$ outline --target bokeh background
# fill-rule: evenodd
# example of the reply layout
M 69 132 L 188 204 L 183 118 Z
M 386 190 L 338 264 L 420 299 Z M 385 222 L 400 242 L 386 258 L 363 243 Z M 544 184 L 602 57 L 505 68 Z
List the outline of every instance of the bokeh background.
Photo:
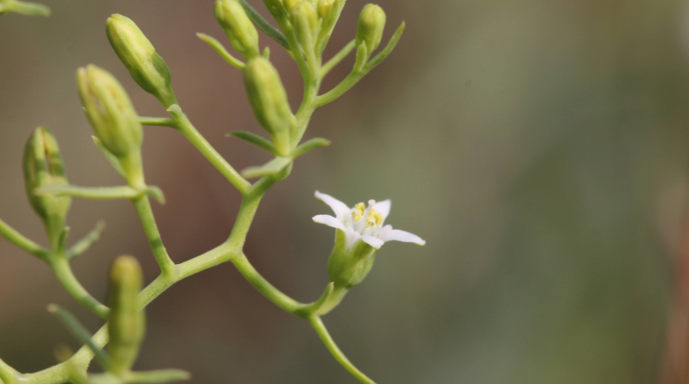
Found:
M 395 54 L 343 98 L 317 112 L 307 136 L 330 138 L 334 145 L 299 160 L 291 177 L 276 186 L 264 200 L 245 250 L 260 273 L 285 292 L 305 302 L 317 298 L 327 282 L 326 265 L 333 238 L 332 230 L 312 223 L 311 217 L 329 210 L 312 196 L 316 188 L 352 204 L 371 199 L 393 199 L 392 225 L 421 235 L 429 242 L 425 248 L 396 243 L 385 246 L 369 279 L 350 293 L 343 305 L 325 319 L 335 339 L 355 364 L 380 383 L 607 383 L 681 383 L 677 375 L 660 379 L 662 369 L 675 356 L 674 372 L 686 372 L 683 325 L 689 299 L 682 293 L 686 253 L 685 220 L 689 196 L 689 2 L 677 0 L 379 0 L 388 13 L 387 37 L 405 19 L 408 29 Z M 239 129 L 261 132 L 247 104 L 240 74 L 194 36 L 199 31 L 226 41 L 212 14 L 213 0 L 45 0 L 54 12 L 48 19 L 7 15 L 0 20 L 0 217 L 31 238 L 45 242 L 41 226 L 25 198 L 21 168 L 23 144 L 35 126 L 51 126 L 61 143 L 71 183 L 90 187 L 123 183 L 94 146 L 74 88 L 76 67 L 94 62 L 118 75 L 142 115 L 163 116 L 162 106 L 135 85 L 108 45 L 103 25 L 110 13 L 123 13 L 137 22 L 172 68 L 174 88 L 185 111 L 209 140 L 237 169 L 266 162 L 266 154 L 224 134 Z M 148 307 L 150 330 L 137 367 L 143 369 L 174 367 L 192 371 L 194 383 L 351 383 L 355 381 L 335 362 L 306 323 L 280 311 L 259 294 L 228 264 L 181 282 Z M 148 182 L 164 189 L 168 204 L 154 207 L 164 240 L 175 262 L 183 262 L 225 241 L 237 212 L 239 195 L 179 134 L 166 128 L 146 128 L 145 161 Z M 59 345 L 78 346 L 44 308 L 51 302 L 67 306 L 94 332 L 102 323 L 70 300 L 46 265 L 0 239 L 0 357 L 23 373 L 54 365 L 53 349 Z M 75 201 L 70 216 L 73 240 L 88 232 L 100 218 L 109 224 L 102 241 L 73 264 L 77 276 L 96 297 L 104 299 L 106 270 L 115 256 L 126 253 L 140 257 L 150 282 L 157 269 L 135 213 L 128 202 Z M 301 78 L 287 55 L 265 38 L 295 106 L 300 98 Z M 363 1 L 349 0 L 328 53 L 352 40 Z M 325 86 L 330 87 L 347 74 L 351 59 L 335 71 Z

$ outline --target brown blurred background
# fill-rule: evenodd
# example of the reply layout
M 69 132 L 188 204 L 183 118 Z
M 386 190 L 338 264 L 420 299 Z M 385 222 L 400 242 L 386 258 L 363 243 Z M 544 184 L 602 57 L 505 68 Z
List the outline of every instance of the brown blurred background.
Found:
M 395 243 L 385 246 L 370 277 L 325 321 L 336 340 L 356 365 L 380 383 L 562 384 L 575 383 L 656 383 L 662 363 L 689 193 L 689 3 L 678 0 L 381 0 L 389 21 L 386 37 L 404 19 L 409 28 L 394 55 L 339 101 L 318 111 L 307 136 L 330 138 L 334 145 L 299 160 L 290 179 L 277 185 L 265 199 L 245 250 L 259 271 L 279 288 L 303 302 L 315 299 L 328 281 L 325 269 L 334 231 L 312 223 L 311 217 L 329 209 L 312 197 L 316 188 L 352 204 L 372 198 L 393 200 L 392 225 L 421 235 L 429 242 L 425 248 Z M 162 107 L 133 83 L 106 41 L 103 22 L 111 13 L 122 13 L 136 21 L 169 64 L 179 102 L 208 140 L 238 169 L 266 162 L 266 154 L 224 134 L 239 129 L 260 132 L 246 101 L 240 75 L 194 35 L 202 31 L 225 41 L 212 15 L 213 0 L 171 0 L 47 1 L 54 14 L 47 19 L 8 15 L 0 19 L 0 217 L 31 238 L 45 242 L 43 232 L 24 195 L 20 161 L 24 143 L 34 126 L 51 126 L 60 141 L 72 184 L 94 186 L 123 184 L 94 146 L 74 88 L 75 68 L 92 62 L 117 74 L 142 115 L 163 116 Z M 351 383 L 355 381 L 335 362 L 306 323 L 282 312 L 262 297 L 228 264 L 180 282 L 148 308 L 150 328 L 138 367 L 142 369 L 173 367 L 192 371 L 194 383 Z M 169 203 L 154 208 L 166 244 L 175 262 L 188 260 L 225 240 L 238 208 L 238 194 L 181 136 L 166 128 L 146 129 L 145 159 L 148 182 L 164 189 Z M 44 309 L 51 302 L 73 310 L 94 332 L 102 324 L 67 296 L 46 266 L 0 239 L 0 357 L 21 371 L 37 371 L 54 363 L 53 349 L 60 344 L 78 345 Z M 76 275 L 97 298 L 104 298 L 107 266 L 119 253 L 135 254 L 145 266 L 148 281 L 155 277 L 156 267 L 133 208 L 126 202 L 75 201 L 70 216 L 73 240 L 85 234 L 102 217 L 109 225 L 102 241 L 74 263 Z M 286 54 L 262 36 L 273 49 L 273 56 L 296 107 L 302 82 Z M 363 1 L 349 0 L 329 53 L 351 40 Z M 347 75 L 351 60 L 334 72 L 326 87 Z

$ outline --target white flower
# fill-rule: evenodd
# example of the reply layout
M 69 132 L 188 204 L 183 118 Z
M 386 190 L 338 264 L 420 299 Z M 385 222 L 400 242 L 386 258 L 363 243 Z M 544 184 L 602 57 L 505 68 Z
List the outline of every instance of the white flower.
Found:
M 343 231 L 346 237 L 346 249 L 352 249 L 361 240 L 377 250 L 381 248 L 385 242 L 392 241 L 409 242 L 424 246 L 426 241 L 409 232 L 393 229 L 391 225 L 383 225 L 390 212 L 391 206 L 391 201 L 387 200 L 379 202 L 372 200 L 368 201 L 368 207 L 361 202 L 351 209 L 344 203 L 328 195 L 315 191 L 316 198 L 327 204 L 335 212 L 335 217 L 328 215 L 318 215 L 313 218 L 314 222 L 326 225 Z

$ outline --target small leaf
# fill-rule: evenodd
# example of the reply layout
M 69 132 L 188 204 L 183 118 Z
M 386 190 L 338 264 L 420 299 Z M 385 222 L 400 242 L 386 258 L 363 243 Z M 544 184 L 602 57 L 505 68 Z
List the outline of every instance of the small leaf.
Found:
M 162 191 L 159 187 L 153 186 L 148 186 L 145 191 L 145 194 L 153 198 L 161 204 L 164 205 L 166 202 L 164 195 Z
M 285 157 L 277 157 L 263 166 L 253 167 L 248 168 L 242 171 L 242 175 L 247 178 L 254 178 L 272 175 L 274 175 L 280 172 L 292 163 L 292 159 Z
M 274 27 L 267 21 L 252 7 L 244 0 L 240 0 L 240 2 L 248 16 L 257 27 L 267 35 L 273 39 L 289 51 L 290 47 L 288 42 L 286 38 L 279 30 Z
M 403 22 L 392 37 L 386 47 L 367 64 L 366 69 L 368 72 L 384 61 L 392 52 L 395 48 L 401 38 L 406 27 L 406 24 Z
M 329 140 L 321 138 L 315 138 L 304 143 L 298 147 L 293 151 L 291 155 L 293 159 L 295 159 L 313 150 L 324 147 L 328 146 L 332 143 Z
M 226 61 L 233 66 L 241 70 L 243 70 L 245 66 L 245 63 L 238 59 L 228 52 L 226 48 L 216 39 L 208 35 L 201 33 L 197 33 L 197 37 L 208 44 Z
M 232 136 L 238 138 L 256 146 L 267 151 L 276 156 L 279 156 L 276 146 L 268 140 L 262 137 L 252 133 L 244 131 L 236 131 L 227 135 Z
M 94 229 L 90 232 L 82 239 L 75 244 L 67 251 L 66 256 L 68 260 L 71 260 L 87 251 L 92 245 L 99 240 L 106 226 L 104 221 L 99 221 Z
M 112 366 L 112 361 L 108 355 L 94 344 L 92 340 L 92 335 L 86 329 L 71 313 L 57 305 L 53 304 L 48 306 L 48 311 L 59 319 L 63 325 L 67 328 L 78 341 L 88 346 L 95 355 L 95 357 L 104 369 L 108 369 Z

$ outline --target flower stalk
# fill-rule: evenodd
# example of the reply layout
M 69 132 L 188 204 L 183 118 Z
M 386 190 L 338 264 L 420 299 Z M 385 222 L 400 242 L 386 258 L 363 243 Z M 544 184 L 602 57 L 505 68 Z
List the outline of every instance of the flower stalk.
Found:
M 88 340 L 76 321 L 56 307 L 50 309 L 73 328 L 86 345 L 62 362 L 46 370 L 30 374 L 19 374 L 0 360 L 0 378 L 7 384 L 57 384 L 69 382 L 90 384 L 105 378 L 124 383 L 182 380 L 188 377 L 178 371 L 131 372 L 143 335 L 143 309 L 166 290 L 186 278 L 224 263 L 232 263 L 248 282 L 278 307 L 309 322 L 336 360 L 361 383 L 374 383 L 347 359 L 329 334 L 321 318 L 339 305 L 349 290 L 364 281 L 383 242 L 392 240 L 425 243 L 417 236 L 382 225 L 391 207 L 388 201 L 350 208 L 329 196 L 317 193 L 318 197 L 332 207 L 337 217 L 316 216 L 315 221 L 337 228 L 337 239 L 328 264 L 330 282 L 318 300 L 310 303 L 299 302 L 277 289 L 256 270 L 244 252 L 244 245 L 262 198 L 274 184 L 290 175 L 296 159 L 331 143 L 324 139 L 302 140 L 315 110 L 343 95 L 390 54 L 401 37 L 404 23 L 384 50 L 371 59 L 381 41 L 386 16 L 380 7 L 369 5 L 362 12 L 355 39 L 323 65 L 323 54 L 346 0 L 295 1 L 291 0 L 263 0 L 281 29 L 274 28 L 243 0 L 217 0 L 214 13 L 233 47 L 247 62 L 233 57 L 218 40 L 203 34 L 197 35 L 234 67 L 242 71 L 250 103 L 258 121 L 271 140 L 249 132 L 236 132 L 232 135 L 271 153 L 275 158 L 264 165 L 238 172 L 223 158 L 194 126 L 181 108 L 172 89 L 170 71 L 153 45 L 133 21 L 121 15 L 115 15 L 107 20 L 107 35 L 114 50 L 137 84 L 158 99 L 168 112 L 170 117 L 140 117 L 119 82 L 109 73 L 93 65 L 78 71 L 78 87 L 84 109 L 96 136 L 93 142 L 127 182 L 127 186 L 98 188 L 72 186 L 64 180 L 28 184 L 27 191 L 37 212 L 45 219 L 45 203 L 80 198 L 100 200 L 125 199 L 131 200 L 140 218 L 153 255 L 160 267 L 160 275 L 140 292 L 141 276 L 134 258 L 119 258 L 113 267 L 110 307 L 101 304 L 81 286 L 71 270 L 69 261 L 83 253 L 101 236 L 101 225 L 70 248 L 66 247 L 68 228 L 63 227 L 69 205 L 59 206 L 56 224 L 46 225 L 52 247 L 43 248 L 0 221 L 0 233 L 11 242 L 48 263 L 64 287 L 80 304 L 108 322 Z M 184 263 L 176 264 L 167 252 L 152 210 L 149 197 L 164 201 L 160 190 L 145 183 L 141 151 L 144 126 L 168 126 L 181 133 L 241 194 L 242 202 L 234 225 L 227 240 L 215 248 Z M 296 113 L 292 111 L 278 71 L 270 62 L 268 49 L 261 55 L 257 29 L 261 30 L 284 47 L 296 62 L 304 82 L 303 98 Z M 320 95 L 321 80 L 356 49 L 357 61 L 349 76 L 329 92 Z M 105 376 L 86 374 L 90 361 L 97 356 L 106 371 Z M 109 353 L 101 351 L 110 342 Z M 247 179 L 261 178 L 253 183 Z M 64 177 L 57 172 L 52 177 Z

